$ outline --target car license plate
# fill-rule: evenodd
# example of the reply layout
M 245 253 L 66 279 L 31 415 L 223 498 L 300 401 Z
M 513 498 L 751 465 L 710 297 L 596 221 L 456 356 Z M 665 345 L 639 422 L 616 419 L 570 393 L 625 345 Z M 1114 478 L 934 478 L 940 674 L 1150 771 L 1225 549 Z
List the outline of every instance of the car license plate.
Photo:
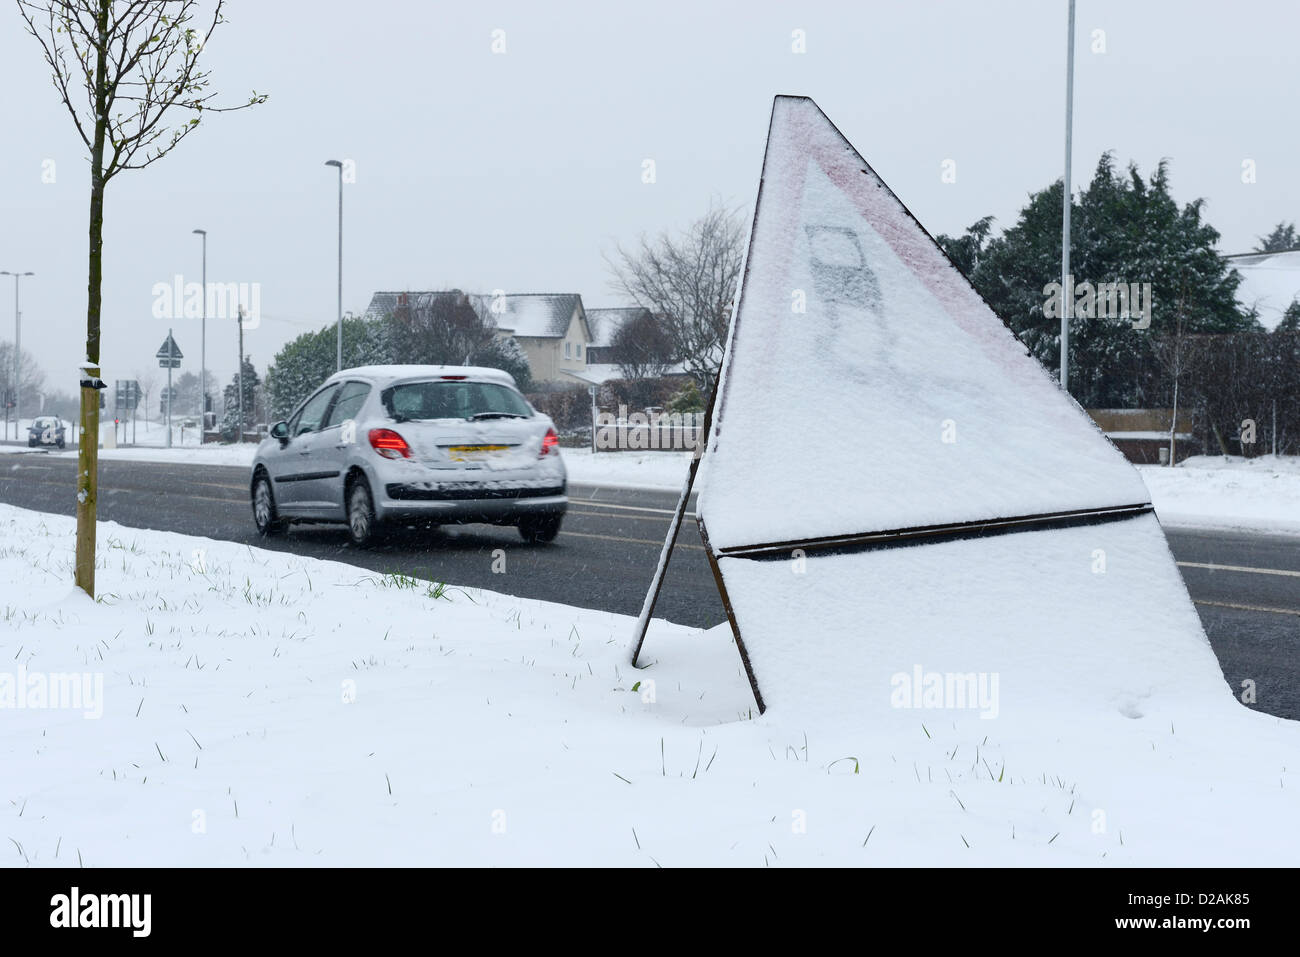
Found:
M 503 445 L 476 445 L 474 446 L 452 446 L 448 448 L 449 457 L 452 461 L 465 462 L 481 461 L 493 458 L 508 450 L 509 446 Z

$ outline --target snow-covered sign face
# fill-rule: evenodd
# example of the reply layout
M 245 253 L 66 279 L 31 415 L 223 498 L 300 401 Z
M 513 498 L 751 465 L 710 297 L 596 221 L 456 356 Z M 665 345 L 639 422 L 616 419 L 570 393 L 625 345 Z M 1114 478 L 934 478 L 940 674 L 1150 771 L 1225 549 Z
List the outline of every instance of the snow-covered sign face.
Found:
M 699 462 L 697 520 L 758 704 L 803 719 L 884 725 L 935 683 L 927 668 L 978 678 L 980 718 L 1071 707 L 1140 710 L 1131 702 L 1178 687 L 1210 693 L 1222 680 L 1153 515 L 1141 478 L 984 303 L 919 224 L 810 99 L 776 98 L 749 250 L 706 448 Z M 642 614 L 636 661 L 666 561 L 668 547 Z M 900 674 L 917 688 L 895 689 Z
M 1137 474 L 995 316 L 900 202 L 815 105 L 807 98 L 779 97 L 775 102 L 750 248 L 709 447 L 699 476 L 700 506 L 714 548 L 722 550 L 759 544 L 1145 503 L 1148 495 Z

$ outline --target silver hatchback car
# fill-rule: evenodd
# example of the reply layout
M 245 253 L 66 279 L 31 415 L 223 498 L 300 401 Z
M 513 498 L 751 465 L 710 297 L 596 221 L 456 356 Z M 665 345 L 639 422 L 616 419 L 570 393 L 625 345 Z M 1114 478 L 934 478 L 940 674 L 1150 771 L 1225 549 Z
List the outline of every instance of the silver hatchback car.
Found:
M 526 542 L 551 542 L 557 535 L 567 507 L 566 474 L 552 420 L 529 405 L 507 372 L 477 367 L 398 365 L 361 367 L 337 372 L 295 410 L 289 420 L 275 423 L 255 454 L 250 480 L 253 517 L 261 535 L 278 534 L 289 522 L 346 523 L 353 544 L 371 543 L 386 522 L 419 522 L 433 525 L 477 522 L 517 526 Z

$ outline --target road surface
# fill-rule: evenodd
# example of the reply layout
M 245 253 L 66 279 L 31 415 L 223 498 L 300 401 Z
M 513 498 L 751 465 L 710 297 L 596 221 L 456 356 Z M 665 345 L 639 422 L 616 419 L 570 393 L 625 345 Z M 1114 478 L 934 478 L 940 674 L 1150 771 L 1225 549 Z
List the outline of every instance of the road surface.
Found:
M 436 533 L 403 530 L 382 545 L 362 551 L 350 546 L 342 527 L 298 526 L 281 538 L 259 539 L 250 519 L 246 468 L 104 460 L 100 462 L 100 520 L 250 544 L 434 580 L 632 615 L 638 613 L 657 560 L 677 493 L 570 485 L 571 506 L 559 539 L 548 547 L 526 546 L 513 528 L 482 526 L 449 527 Z M 1243 680 L 1253 680 L 1258 711 L 1300 720 L 1300 537 L 1170 527 L 1165 533 L 1231 689 L 1241 698 Z M 64 515 L 74 515 L 75 457 L 34 451 L 5 454 L 0 460 L 0 502 Z M 655 616 L 691 626 L 709 627 L 725 620 L 694 522 L 686 522 Z M 506 550 L 506 573 L 493 573 L 493 551 Z

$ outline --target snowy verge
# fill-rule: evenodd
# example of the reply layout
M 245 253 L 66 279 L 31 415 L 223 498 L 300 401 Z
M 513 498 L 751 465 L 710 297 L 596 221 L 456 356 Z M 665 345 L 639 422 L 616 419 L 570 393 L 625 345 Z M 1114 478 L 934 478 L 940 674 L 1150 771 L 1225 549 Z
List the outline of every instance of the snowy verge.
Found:
M 1138 466 L 1162 524 L 1271 531 L 1300 534 L 1300 456 L 1264 456 L 1256 458 L 1195 456 L 1187 459 L 1175 467 Z
M 864 865 L 1293 864 L 1300 856 L 1300 832 L 1293 826 L 1300 726 L 1238 707 L 1224 688 L 1197 714 L 1109 714 L 1085 745 L 1049 706 L 1026 716 L 1007 706 L 992 721 L 971 710 L 905 710 L 878 725 L 757 715 L 727 627 L 702 632 L 655 622 L 649 668 L 635 672 L 627 663 L 632 618 L 488 592 L 435 587 L 413 579 L 229 543 L 100 523 L 97 603 L 70 586 L 74 521 L 0 504 L 0 798 L 11 865 L 626 865 Z M 60 676 L 86 674 L 88 696 L 59 709 L 36 697 Z M 862 689 L 887 701 L 894 691 L 883 686 Z M 1039 649 L 1037 667 L 1052 669 L 1052 656 Z

